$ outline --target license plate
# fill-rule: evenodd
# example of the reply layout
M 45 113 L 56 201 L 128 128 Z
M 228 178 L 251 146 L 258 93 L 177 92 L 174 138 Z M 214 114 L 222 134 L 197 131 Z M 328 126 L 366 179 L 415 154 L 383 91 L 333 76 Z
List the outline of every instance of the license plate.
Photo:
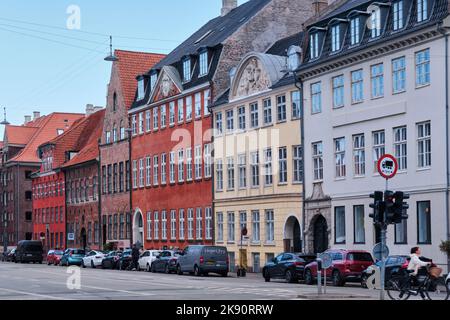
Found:
M 27 254 L 26 256 L 30 257 L 34 255 L 31 254 Z
M 214 265 L 214 262 L 207 262 L 207 265 Z

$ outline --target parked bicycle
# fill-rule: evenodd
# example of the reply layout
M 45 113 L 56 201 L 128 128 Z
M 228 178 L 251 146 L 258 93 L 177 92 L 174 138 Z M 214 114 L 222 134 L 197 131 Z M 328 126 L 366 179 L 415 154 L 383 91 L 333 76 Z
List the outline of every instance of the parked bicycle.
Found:
M 421 296 L 422 299 L 437 300 L 448 300 L 450 293 L 450 289 L 446 284 L 444 278 L 440 276 L 440 269 L 435 267 L 437 266 L 433 264 L 426 267 L 427 273 L 425 277 L 420 277 L 420 275 L 416 281 L 410 276 L 413 271 L 409 270 L 405 271 L 401 274 L 395 276 L 390 279 L 387 284 L 386 289 L 388 296 L 393 300 L 406 300 L 410 298 L 410 296 Z

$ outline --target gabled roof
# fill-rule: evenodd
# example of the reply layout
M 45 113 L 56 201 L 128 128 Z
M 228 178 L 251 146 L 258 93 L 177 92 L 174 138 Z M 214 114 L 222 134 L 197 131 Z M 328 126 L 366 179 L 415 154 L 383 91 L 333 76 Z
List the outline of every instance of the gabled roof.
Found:
M 31 137 L 35 134 L 38 129 L 37 127 L 17 126 L 11 125 L 7 125 L 5 129 L 5 138 L 7 139 L 8 143 L 8 144 L 15 145 L 25 145 L 30 141 Z
M 287 51 L 291 46 L 295 45 L 300 47 L 302 43 L 304 35 L 303 31 L 277 41 L 268 49 L 266 53 L 268 54 L 281 56 L 285 56 L 287 55 Z
M 131 106 L 135 98 L 137 86 L 136 77 L 146 72 L 167 55 L 150 53 L 119 50 L 115 50 L 115 54 L 118 58 L 117 64 L 120 82 L 125 105 L 127 109 Z
M 103 124 L 105 113 L 105 109 L 96 112 L 87 117 L 83 122 L 84 126 L 79 137 L 80 140 L 77 146 L 77 150 L 72 150 L 70 151 L 78 152 L 72 159 L 63 165 L 63 168 L 67 168 L 73 166 L 85 163 L 97 159 L 99 155 L 99 151 L 98 142 L 101 137 L 103 128 L 102 124 Z
M 82 114 L 68 113 L 53 113 L 49 115 L 41 117 L 32 125 L 38 125 L 33 135 L 29 138 L 25 147 L 14 157 L 7 162 L 25 162 L 40 163 L 41 161 L 38 156 L 37 149 L 44 142 L 52 139 L 58 135 L 58 129 L 67 130 L 78 119 L 83 116 Z

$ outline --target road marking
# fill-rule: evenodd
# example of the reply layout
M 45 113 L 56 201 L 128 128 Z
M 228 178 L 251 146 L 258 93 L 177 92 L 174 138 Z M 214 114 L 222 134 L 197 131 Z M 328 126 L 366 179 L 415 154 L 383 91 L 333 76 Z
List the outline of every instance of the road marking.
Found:
M 0 288 L 0 290 L 13 293 L 20 294 L 24 295 L 37 297 L 41 298 L 45 298 L 55 300 L 71 300 L 73 299 L 58 297 L 47 295 L 39 294 L 28 292 L 26 292 L 15 290 L 3 288 Z

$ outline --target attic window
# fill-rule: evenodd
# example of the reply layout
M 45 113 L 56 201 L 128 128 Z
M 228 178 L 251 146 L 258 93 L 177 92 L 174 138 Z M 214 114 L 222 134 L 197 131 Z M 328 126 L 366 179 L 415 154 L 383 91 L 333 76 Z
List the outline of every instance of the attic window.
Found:
M 202 36 L 197 40 L 196 39 L 195 44 L 198 44 L 199 43 L 209 36 L 213 31 L 214 30 L 210 30 L 208 31 Z
M 370 20 L 371 37 L 374 38 L 379 37 L 381 34 L 381 11 L 378 7 L 377 9 L 372 10 Z
M 143 78 L 142 78 L 138 80 L 138 100 L 142 100 L 143 99 L 145 95 L 144 80 Z
M 64 130 L 62 129 L 57 129 L 57 134 L 58 136 L 64 133 Z
M 310 58 L 313 59 L 318 58 L 319 54 L 319 38 L 318 33 L 313 33 L 315 34 L 311 34 L 310 39 Z
M 150 77 L 150 82 L 151 90 L 153 90 L 156 84 L 157 78 L 158 76 L 156 72 L 153 72 Z
M 420 22 L 424 21 L 428 19 L 428 0 L 417 0 L 417 21 Z
M 184 82 L 187 82 L 191 80 L 191 60 L 190 58 L 186 58 L 183 62 L 183 78 Z
M 402 29 L 404 25 L 403 3 L 403 0 L 399 0 L 393 4 L 393 29 L 396 30 Z
M 340 50 L 340 26 L 338 25 L 334 25 L 331 30 L 332 36 L 332 51 L 335 52 L 339 50 Z
M 199 76 L 203 76 L 207 74 L 208 72 L 208 51 L 204 51 L 200 53 L 199 60 L 200 71 L 199 72 Z
M 350 31 L 351 45 L 355 45 L 359 43 L 360 41 L 360 21 L 359 17 L 357 17 L 350 20 Z

